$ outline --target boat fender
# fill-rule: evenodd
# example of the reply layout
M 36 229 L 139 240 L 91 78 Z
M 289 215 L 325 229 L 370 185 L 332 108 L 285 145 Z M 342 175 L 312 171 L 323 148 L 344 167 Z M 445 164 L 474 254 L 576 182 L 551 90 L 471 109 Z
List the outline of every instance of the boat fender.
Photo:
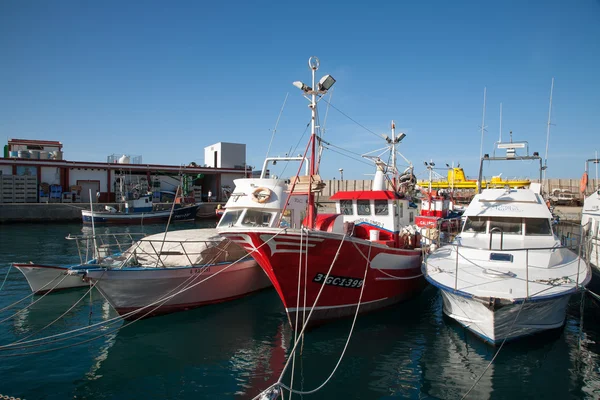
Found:
M 581 193 L 585 193 L 587 187 L 588 181 L 588 176 L 587 172 L 584 172 L 581 178 L 580 185 L 580 191 Z
M 251 194 L 251 199 L 256 202 L 261 204 L 266 202 L 270 199 L 271 195 L 271 190 L 265 187 L 258 187 L 258 188 L 254 190 Z
M 110 206 L 105 206 L 105 210 L 111 213 L 116 213 L 117 211 L 114 207 Z

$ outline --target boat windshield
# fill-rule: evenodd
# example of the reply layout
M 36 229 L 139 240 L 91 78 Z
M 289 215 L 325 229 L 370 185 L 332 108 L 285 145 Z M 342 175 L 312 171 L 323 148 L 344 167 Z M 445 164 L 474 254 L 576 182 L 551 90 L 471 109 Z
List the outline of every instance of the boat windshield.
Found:
M 219 222 L 218 227 L 228 227 L 234 225 L 238 220 L 242 212 L 242 210 L 226 210 L 224 214 L 222 216 Z
M 248 209 L 244 215 L 242 219 L 241 226 L 269 226 L 271 221 L 275 214 L 275 212 L 269 212 L 258 210 Z
M 507 217 L 490 217 L 490 233 L 495 227 L 505 234 L 522 234 L 522 223 L 521 218 Z
M 468 217 L 464 225 L 463 232 L 476 233 L 486 233 L 487 218 L 474 216 L 472 217 Z
M 353 208 L 353 204 L 352 200 L 340 200 L 340 209 L 342 214 L 345 215 L 353 215 L 354 213 Z
M 552 235 L 552 231 L 549 220 L 545 218 L 525 218 L 526 227 L 525 229 L 526 235 Z

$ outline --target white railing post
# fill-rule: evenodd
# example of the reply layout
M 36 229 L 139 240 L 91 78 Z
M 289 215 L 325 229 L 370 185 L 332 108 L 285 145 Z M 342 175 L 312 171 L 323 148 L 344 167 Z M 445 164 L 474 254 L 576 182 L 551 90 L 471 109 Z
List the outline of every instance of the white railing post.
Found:
M 459 251 L 459 247 L 457 243 L 456 248 L 456 258 L 455 275 L 455 290 L 457 290 L 458 271 L 458 267 Z
M 529 285 L 528 268 L 528 255 L 529 249 L 526 249 L 526 298 L 529 298 Z

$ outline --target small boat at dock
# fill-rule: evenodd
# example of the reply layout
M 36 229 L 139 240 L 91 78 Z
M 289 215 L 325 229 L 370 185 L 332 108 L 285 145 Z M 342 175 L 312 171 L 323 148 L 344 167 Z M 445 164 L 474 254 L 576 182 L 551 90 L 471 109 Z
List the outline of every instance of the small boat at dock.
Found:
M 270 287 L 271 283 L 254 259 L 246 255 L 243 249 L 231 241 L 218 235 L 214 229 L 189 229 L 157 234 L 145 237 L 117 256 L 105 258 L 102 269 L 90 269 L 84 273 L 84 279 L 92 283 L 102 294 L 119 314 L 127 319 L 135 319 L 195 308 L 200 306 L 227 301 L 242 297 L 256 291 Z
M 145 234 L 139 233 L 115 233 L 111 234 L 69 236 L 65 239 L 74 241 L 77 247 L 80 263 L 61 265 L 50 265 L 31 262 L 27 263 L 13 263 L 12 265 L 24 275 L 33 293 L 40 294 L 62 290 L 90 286 L 76 272 L 99 268 L 102 261 L 102 257 L 122 251 Z
M 101 225 L 111 225 L 165 223 L 170 220 L 172 222 L 182 222 L 195 220 L 199 204 L 174 204 L 174 207 L 169 207 L 165 209 L 158 209 L 153 204 L 151 194 L 145 194 L 136 199 L 125 201 L 125 211 L 121 211 L 106 205 L 105 210 L 99 211 L 82 209 L 82 219 L 84 224 L 92 224 L 92 219 L 94 224 Z

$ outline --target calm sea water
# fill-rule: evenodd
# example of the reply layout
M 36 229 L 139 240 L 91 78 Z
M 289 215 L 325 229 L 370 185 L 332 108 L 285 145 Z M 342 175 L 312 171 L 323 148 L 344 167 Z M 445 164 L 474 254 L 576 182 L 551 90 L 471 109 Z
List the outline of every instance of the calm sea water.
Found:
M 0 394 L 30 399 L 239 399 L 251 398 L 278 379 L 292 344 L 292 333 L 277 294 L 271 289 L 231 302 L 139 321 L 127 326 L 121 322 L 99 331 L 70 333 L 69 340 L 7 352 L 0 348 Z M 430 287 L 420 296 L 409 302 L 359 318 L 343 360 L 329 383 L 315 394 L 303 397 L 319 399 L 460 399 L 472 386 L 488 365 L 497 350 L 480 341 L 443 315 L 440 294 Z M 571 301 L 565 328 L 506 345 L 469 395 L 472 399 L 536 398 L 569 399 L 600 398 L 600 336 L 599 307 L 588 297 L 581 315 L 579 296 Z M 14 313 L 41 298 L 35 295 L 12 309 L 0 313 L 0 347 L 35 333 L 34 338 L 60 334 L 117 316 L 97 291 L 83 298 L 85 290 L 78 289 L 47 296 L 12 318 Z M 78 262 L 76 247 L 64 238 L 67 234 L 81 234 L 80 224 L 24 224 L 20 225 L 0 225 L 0 285 L 7 274 L 11 262 L 70 263 Z M 351 320 L 344 320 L 315 329 L 306 335 L 302 350 L 294 364 L 294 387 L 310 391 L 322 384 L 334 369 L 351 329 Z M 19 272 L 12 269 L 0 294 L 0 309 L 30 294 L 29 286 Z M 174 224 L 174 229 L 203 228 L 214 223 Z M 145 233 L 158 233 L 162 226 L 145 226 Z M 141 228 L 109 228 L 110 232 L 128 230 L 137 233 Z M 45 329 L 79 300 L 79 304 Z M 284 382 L 289 383 L 291 374 L 287 372 Z

